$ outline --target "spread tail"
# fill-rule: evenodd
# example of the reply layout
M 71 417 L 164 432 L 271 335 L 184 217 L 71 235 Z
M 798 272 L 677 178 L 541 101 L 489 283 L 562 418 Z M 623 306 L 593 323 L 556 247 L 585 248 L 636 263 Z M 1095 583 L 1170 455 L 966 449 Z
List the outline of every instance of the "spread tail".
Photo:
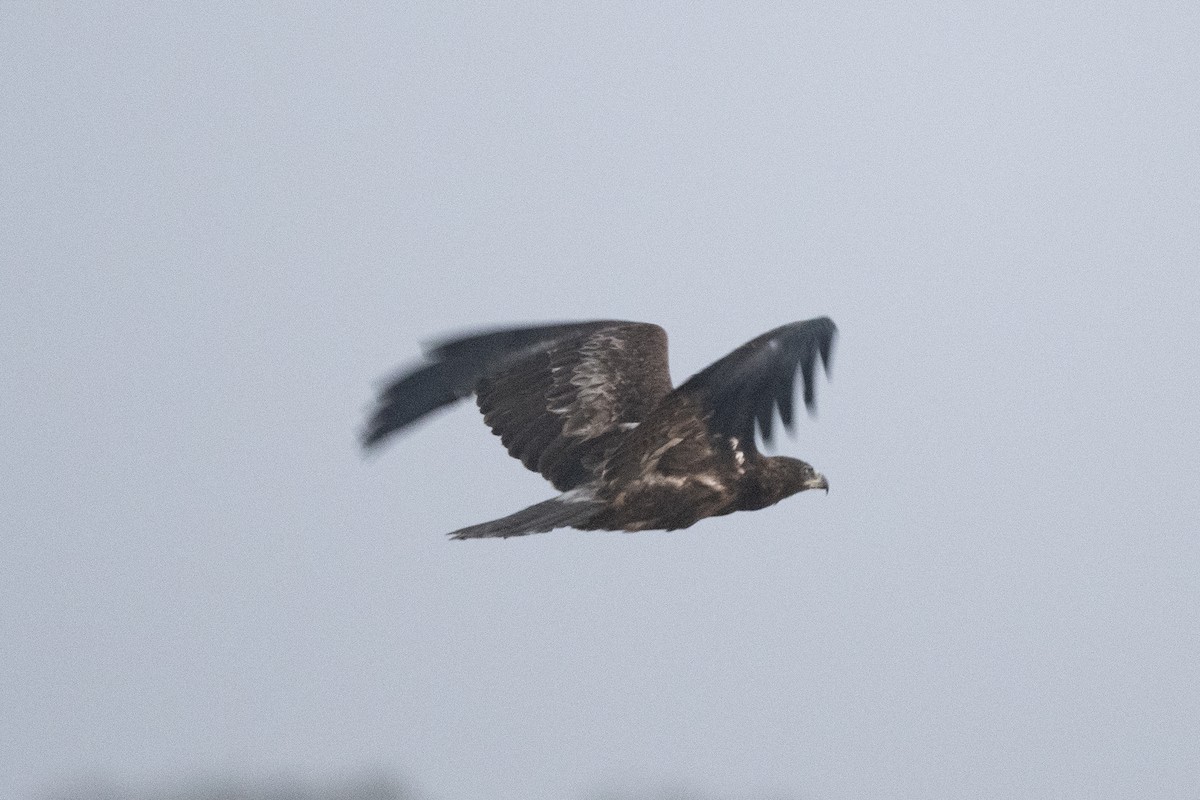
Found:
M 492 538 L 505 538 L 549 531 L 562 527 L 574 527 L 586 523 L 604 504 L 593 499 L 592 493 L 577 489 L 554 498 L 533 505 L 505 517 L 461 529 L 448 534 L 453 539 Z

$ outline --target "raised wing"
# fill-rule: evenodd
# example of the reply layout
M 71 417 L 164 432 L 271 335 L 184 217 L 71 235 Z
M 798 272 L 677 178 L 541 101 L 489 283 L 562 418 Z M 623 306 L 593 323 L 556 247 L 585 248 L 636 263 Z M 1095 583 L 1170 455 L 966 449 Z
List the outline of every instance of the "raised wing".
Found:
M 566 490 L 590 478 L 610 439 L 639 421 L 671 390 L 665 332 L 656 325 L 616 321 L 593 322 L 491 331 L 443 342 L 430 349 L 426 355 L 433 362 L 400 376 L 384 389 L 362 439 L 368 448 L 436 409 L 474 393 L 487 422 L 511 454 L 528 467 L 545 475 L 556 487 Z
M 828 375 L 837 328 L 830 318 L 822 317 L 779 327 L 753 339 L 690 378 L 677 391 L 692 398 L 705 412 L 711 429 L 724 436 L 737 438 L 742 448 L 753 451 L 756 421 L 765 443 L 772 439 L 774 413 L 777 408 L 784 427 L 790 431 L 793 425 L 795 375 L 798 367 L 802 377 L 804 403 L 811 413 L 815 410 L 815 368 L 819 358 Z

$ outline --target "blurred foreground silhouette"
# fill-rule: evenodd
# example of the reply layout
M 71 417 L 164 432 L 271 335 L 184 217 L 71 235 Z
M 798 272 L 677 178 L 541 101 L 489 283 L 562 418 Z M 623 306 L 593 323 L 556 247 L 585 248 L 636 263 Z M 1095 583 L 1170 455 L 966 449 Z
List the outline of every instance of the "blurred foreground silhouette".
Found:
M 137 788 L 102 779 L 80 780 L 69 783 L 42 794 L 37 800 L 425 800 L 425 796 L 383 772 L 369 772 L 337 780 L 304 779 L 282 776 L 258 779 L 239 779 L 212 777 L 163 782 Z M 717 796 L 680 789 L 661 789 L 644 791 L 605 791 L 583 796 L 585 800 L 718 800 Z M 762 800 L 766 796 L 754 795 L 738 795 L 736 800 Z M 772 795 L 770 800 L 781 800 L 780 796 Z
M 193 780 L 166 782 L 140 787 L 131 787 L 102 779 L 80 780 L 53 789 L 41 795 L 41 800 L 421 800 L 421 796 L 407 788 L 390 776 L 380 772 L 370 772 L 336 780 L 314 780 L 280 776 L 258 779 L 197 778 Z

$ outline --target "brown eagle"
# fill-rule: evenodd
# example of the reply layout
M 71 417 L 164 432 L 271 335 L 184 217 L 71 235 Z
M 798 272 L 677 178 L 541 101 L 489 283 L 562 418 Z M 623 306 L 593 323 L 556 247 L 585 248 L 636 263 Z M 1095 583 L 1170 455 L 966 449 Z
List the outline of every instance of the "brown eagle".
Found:
M 822 317 L 779 327 L 751 340 L 673 389 L 669 373 L 666 332 L 658 325 L 620 321 L 600 321 L 493 330 L 443 341 L 426 349 L 427 363 L 401 374 L 383 389 L 362 438 L 368 449 L 431 412 L 474 393 L 485 420 L 512 456 L 547 479 L 563 494 L 510 515 L 450 533 L 456 539 L 517 536 L 560 528 L 626 531 L 685 528 L 706 517 L 764 508 L 800 491 L 829 488 L 826 479 L 805 462 L 793 458 L 762 456 L 755 446 L 756 428 L 769 443 L 776 409 L 785 428 L 792 430 L 795 374 L 799 367 L 806 408 L 815 410 L 814 371 L 818 358 L 828 373 L 837 328 L 829 318 Z

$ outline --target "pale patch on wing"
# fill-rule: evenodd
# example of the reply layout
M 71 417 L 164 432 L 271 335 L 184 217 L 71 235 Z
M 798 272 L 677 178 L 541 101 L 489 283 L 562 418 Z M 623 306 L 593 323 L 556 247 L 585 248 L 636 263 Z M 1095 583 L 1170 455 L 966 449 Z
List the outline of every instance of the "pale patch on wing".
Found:
M 734 457 L 740 473 L 744 473 L 745 455 L 744 451 L 740 449 L 738 437 L 730 437 L 729 441 L 733 451 Z
M 597 495 L 591 487 L 583 486 L 568 491 L 561 494 L 558 498 L 559 501 L 570 503 L 581 503 L 593 501 Z
M 729 486 L 716 474 L 703 472 L 692 474 L 666 474 L 656 471 L 649 471 L 639 476 L 635 484 L 640 491 L 652 486 L 665 487 L 681 491 L 700 485 L 720 494 L 727 493 Z
M 680 436 L 675 436 L 654 450 L 645 457 L 644 461 L 651 470 L 656 469 L 659 462 L 664 454 L 669 450 L 680 444 L 684 441 L 684 437 Z
M 622 337 L 599 332 L 586 339 L 578 349 L 579 361 L 571 369 L 565 382 L 562 368 L 553 370 L 555 383 L 563 382 L 575 387 L 569 402 L 550 408 L 552 412 L 564 417 L 563 435 L 585 439 L 598 435 L 617 426 L 621 403 L 617 394 L 622 388 L 617 382 L 614 367 L 626 350 L 626 342 Z
M 726 489 L 726 483 L 717 476 L 712 474 L 705 473 L 701 473 L 690 477 L 694 482 L 706 486 L 714 491 L 723 493 Z
M 667 475 L 657 472 L 650 472 L 638 477 L 638 483 L 643 484 L 649 484 L 666 485 L 678 489 L 682 488 L 692 479 L 688 476 L 678 475 Z

